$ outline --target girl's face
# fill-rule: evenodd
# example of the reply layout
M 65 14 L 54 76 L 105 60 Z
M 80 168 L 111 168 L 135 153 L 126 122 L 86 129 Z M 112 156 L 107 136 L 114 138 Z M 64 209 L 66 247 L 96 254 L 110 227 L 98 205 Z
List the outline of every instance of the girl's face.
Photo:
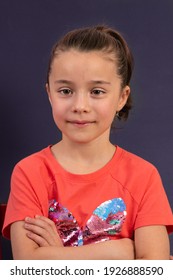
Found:
M 52 107 L 53 117 L 57 127 L 61 130 L 63 139 L 67 139 L 73 142 L 84 143 L 88 143 L 97 139 L 109 139 L 111 125 L 117 111 L 120 111 L 126 103 L 130 90 L 128 86 L 122 89 L 120 77 L 116 75 L 117 71 L 115 61 L 112 60 L 110 55 L 98 51 L 82 52 L 73 49 L 68 51 L 60 53 L 53 61 L 51 66 L 51 70 L 49 78 L 49 85 L 46 85 L 49 98 Z

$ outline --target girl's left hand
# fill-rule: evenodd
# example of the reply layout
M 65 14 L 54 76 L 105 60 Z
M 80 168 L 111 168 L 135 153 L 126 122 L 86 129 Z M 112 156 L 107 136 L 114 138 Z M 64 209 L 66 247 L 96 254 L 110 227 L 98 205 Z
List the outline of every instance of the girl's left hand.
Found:
M 61 240 L 59 236 L 55 225 L 53 221 L 48 218 L 41 216 L 36 215 L 35 218 L 26 217 L 25 220 L 24 228 L 27 230 L 27 236 L 38 244 L 38 246 L 43 247 L 54 246 L 59 247 L 63 247 L 62 241 Z

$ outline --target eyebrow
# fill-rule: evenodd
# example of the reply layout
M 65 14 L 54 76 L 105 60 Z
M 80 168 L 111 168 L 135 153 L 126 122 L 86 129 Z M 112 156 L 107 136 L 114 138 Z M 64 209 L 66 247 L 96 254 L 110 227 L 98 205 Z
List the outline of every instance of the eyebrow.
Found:
M 106 84 L 110 85 L 111 83 L 107 81 L 101 80 L 91 80 L 90 84 L 91 83 L 98 84 Z
M 101 84 L 106 84 L 110 85 L 111 83 L 107 81 L 101 80 L 92 80 L 88 83 L 93 84 L 98 84 L 103 85 Z M 55 84 L 59 83 L 57 84 L 73 84 L 73 82 L 68 80 L 62 79 L 61 80 L 57 80 L 56 79 Z
M 55 84 L 59 83 L 57 84 L 72 84 L 73 82 L 63 79 L 61 80 L 57 80 L 56 79 Z

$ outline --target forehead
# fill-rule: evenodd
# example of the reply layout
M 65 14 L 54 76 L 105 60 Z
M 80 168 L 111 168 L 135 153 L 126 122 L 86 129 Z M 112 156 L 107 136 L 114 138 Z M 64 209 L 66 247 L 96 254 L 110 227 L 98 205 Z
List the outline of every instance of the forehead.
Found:
M 119 84 L 121 83 L 121 78 L 118 74 L 118 72 L 115 59 L 112 59 L 111 55 L 107 54 L 101 51 L 93 51 L 87 52 L 77 51 L 73 49 L 67 51 L 59 52 L 55 57 L 52 63 L 49 74 L 49 80 L 51 83 L 55 83 L 58 81 L 69 81 L 74 84 L 82 86 L 85 84 L 91 83 L 91 81 L 103 82 L 103 81 L 110 85 Z
M 114 68 L 114 72 L 116 68 L 116 59 L 114 54 L 110 52 L 102 51 L 81 51 L 74 49 L 69 49 L 71 50 L 63 51 L 59 51 L 56 53 L 52 62 L 51 68 L 65 68 L 82 67 L 82 66 L 86 68 L 86 69 L 89 67 L 97 69 L 100 67 L 100 68 L 104 67 L 104 69 Z

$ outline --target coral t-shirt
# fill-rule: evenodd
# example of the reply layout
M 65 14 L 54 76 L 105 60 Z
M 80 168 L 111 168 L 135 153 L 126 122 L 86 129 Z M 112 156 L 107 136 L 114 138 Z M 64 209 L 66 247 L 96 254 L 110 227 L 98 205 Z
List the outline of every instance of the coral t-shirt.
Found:
M 169 233 L 173 231 L 173 215 L 157 169 L 151 164 L 143 159 L 117 146 L 116 151 L 112 159 L 102 168 L 95 172 L 83 175 L 70 173 L 63 168 L 54 157 L 49 146 L 48 147 L 20 161 L 14 168 L 11 180 L 11 190 L 8 202 L 3 231 L 5 237 L 10 238 L 10 225 L 16 221 L 23 220 L 27 216 L 34 217 L 36 214 L 48 217 L 54 221 L 64 244 L 70 246 L 77 246 L 109 239 L 129 238 L 133 239 L 135 230 L 140 227 L 152 225 L 165 225 Z

